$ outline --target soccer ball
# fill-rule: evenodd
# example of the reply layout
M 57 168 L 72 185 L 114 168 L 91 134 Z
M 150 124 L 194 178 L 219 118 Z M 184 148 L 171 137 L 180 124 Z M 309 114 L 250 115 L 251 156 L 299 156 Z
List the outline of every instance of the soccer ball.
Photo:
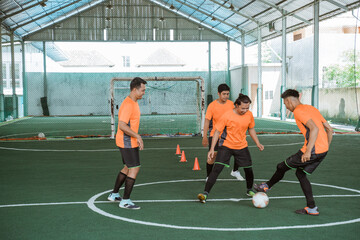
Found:
M 257 192 L 252 198 L 252 202 L 255 207 L 260 208 L 265 208 L 268 204 L 269 203 L 269 199 L 266 193 L 262 192 Z
M 40 138 L 45 138 L 45 134 L 41 132 L 38 134 L 39 139 Z

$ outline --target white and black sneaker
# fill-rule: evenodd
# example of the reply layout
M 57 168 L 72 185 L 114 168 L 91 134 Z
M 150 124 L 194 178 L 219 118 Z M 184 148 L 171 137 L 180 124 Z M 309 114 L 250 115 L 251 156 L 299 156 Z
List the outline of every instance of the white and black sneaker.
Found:
M 140 208 L 141 207 L 136 205 L 129 199 L 122 199 L 119 205 L 120 208 L 123 208 L 135 210 L 139 210 Z

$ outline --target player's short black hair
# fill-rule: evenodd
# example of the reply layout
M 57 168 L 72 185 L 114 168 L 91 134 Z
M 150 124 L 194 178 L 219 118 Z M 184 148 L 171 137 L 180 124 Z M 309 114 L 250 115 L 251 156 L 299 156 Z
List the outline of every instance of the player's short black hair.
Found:
M 227 84 L 223 83 L 225 84 L 220 84 L 218 87 L 218 93 L 220 93 L 224 91 L 230 91 L 230 88 Z
M 134 88 L 138 88 L 136 89 L 140 88 L 141 84 L 147 84 L 147 82 L 141 78 L 140 77 L 136 77 L 131 81 L 130 86 L 130 88 L 131 92 Z
M 247 103 L 245 104 L 250 103 L 251 105 L 251 100 L 248 96 L 241 93 L 240 93 L 238 97 L 234 103 L 234 105 L 241 105 L 241 103 Z
M 299 92 L 297 90 L 293 89 L 288 89 L 281 94 L 281 98 L 286 99 L 284 98 L 291 97 L 299 98 Z

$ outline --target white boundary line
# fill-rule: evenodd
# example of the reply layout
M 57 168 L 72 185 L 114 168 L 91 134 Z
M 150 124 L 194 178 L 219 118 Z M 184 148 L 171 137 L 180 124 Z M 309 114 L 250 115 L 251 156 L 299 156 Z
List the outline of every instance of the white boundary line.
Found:
M 42 206 L 68 205 L 85 204 L 87 204 L 87 202 L 59 202 L 55 203 L 36 203 L 22 204 L 18 204 L 0 205 L 0 208 L 21 207 Z M 140 203 L 168 203 L 189 202 L 198 202 L 198 200 L 190 199 L 181 199 L 173 200 L 168 199 L 170 200 L 133 200 L 133 202 Z M 207 202 L 226 202 L 226 201 L 230 202 L 251 201 L 251 198 L 230 198 L 226 199 L 208 199 Z M 316 195 L 313 197 L 318 198 L 322 198 L 355 197 L 360 197 L 360 194 L 356 194 L 352 195 Z M 269 199 L 289 199 L 304 198 L 304 196 L 281 196 L 277 197 L 269 197 Z M 96 201 L 93 203 L 100 204 L 113 204 L 113 202 L 107 201 Z M 109 192 L 113 190 L 111 190 L 106 191 Z
M 91 149 L 87 150 L 79 149 L 72 149 L 68 150 L 64 149 L 57 149 L 59 150 L 53 149 L 30 149 L 18 148 L 0 147 L 0 149 L 6 150 L 21 151 L 40 152 L 95 152 L 114 151 L 118 151 L 118 149 Z M 299 142 L 295 143 L 280 144 L 272 145 L 263 145 L 266 147 L 279 147 L 283 146 L 294 145 L 303 144 L 303 142 Z M 175 150 L 175 148 L 146 148 L 141 151 L 157 150 Z M 190 150 L 193 149 L 209 149 L 206 147 L 182 147 L 182 149 Z M 247 146 L 250 148 L 254 148 L 257 146 Z
M 22 118 L 16 119 L 13 120 L 1 123 L 0 126 L 1 127 L 14 123 L 25 120 L 33 118 L 34 117 L 26 117 Z

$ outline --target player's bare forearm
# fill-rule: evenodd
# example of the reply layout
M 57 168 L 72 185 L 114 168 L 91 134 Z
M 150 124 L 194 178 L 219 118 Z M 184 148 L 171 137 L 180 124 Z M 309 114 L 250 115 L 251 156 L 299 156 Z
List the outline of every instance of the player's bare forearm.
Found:
M 330 126 L 328 122 L 324 122 L 323 125 L 327 134 L 328 141 L 329 147 L 331 143 L 332 142 L 333 134 L 333 130 L 331 126 Z
M 254 128 L 249 128 L 248 131 L 251 138 L 252 138 L 256 145 L 259 149 L 261 151 L 265 150 L 264 149 L 264 147 L 260 142 L 257 136 L 256 132 Z
M 205 118 L 204 126 L 203 131 L 203 138 L 207 138 L 207 134 L 209 129 L 210 122 L 211 121 Z
M 204 147 L 208 146 L 209 142 L 208 144 L 207 134 L 209 129 L 209 125 L 210 121 L 209 120 L 205 118 L 205 121 L 203 131 L 203 135 L 202 144 Z
M 128 135 L 135 138 L 139 138 L 140 136 L 140 135 L 134 132 L 125 122 L 121 121 L 119 121 L 119 129 Z
M 312 119 L 309 119 L 306 124 L 306 126 L 310 131 L 310 133 L 307 146 L 306 148 L 306 152 L 302 155 L 302 162 L 306 162 L 310 160 L 311 154 L 311 150 L 314 148 L 315 144 L 318 134 L 319 130 L 318 128 Z
M 215 130 L 212 140 L 211 145 L 211 149 L 214 150 L 218 140 L 220 132 L 217 130 Z

